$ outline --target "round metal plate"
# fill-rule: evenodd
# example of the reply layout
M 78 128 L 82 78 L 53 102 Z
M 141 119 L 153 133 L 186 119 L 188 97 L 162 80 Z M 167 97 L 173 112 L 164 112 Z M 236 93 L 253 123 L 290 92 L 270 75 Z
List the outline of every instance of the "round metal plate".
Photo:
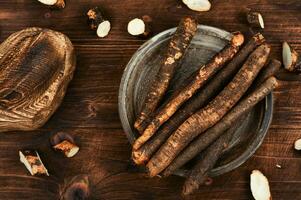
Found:
M 162 57 L 162 53 L 166 47 L 169 40 L 176 29 L 172 28 L 161 33 L 155 36 L 142 45 L 133 56 L 126 67 L 121 81 L 119 93 L 119 112 L 122 125 L 125 132 L 130 142 L 132 144 L 138 135 L 133 126 L 136 117 L 140 110 L 150 84 L 157 72 L 160 66 L 160 61 Z M 273 98 L 271 93 L 252 110 L 246 119 L 235 133 L 234 137 L 224 155 L 215 168 L 211 172 L 211 176 L 216 176 L 230 171 L 238 167 L 254 154 L 263 141 L 271 122 L 273 110 Z M 169 91 L 170 93 L 176 88 L 201 65 L 207 62 L 226 45 L 231 37 L 231 33 L 225 31 L 214 27 L 199 25 L 197 34 L 192 41 L 180 67 L 171 84 Z M 179 170 L 174 174 L 185 176 L 187 171 L 190 167 L 189 163 L 184 169 Z

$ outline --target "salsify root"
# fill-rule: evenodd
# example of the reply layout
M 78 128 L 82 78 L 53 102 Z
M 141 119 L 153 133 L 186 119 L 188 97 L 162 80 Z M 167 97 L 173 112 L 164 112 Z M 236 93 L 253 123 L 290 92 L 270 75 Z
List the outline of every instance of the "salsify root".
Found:
M 256 87 L 250 95 L 243 99 L 221 120 L 215 125 L 209 129 L 203 134 L 198 137 L 175 159 L 172 162 L 165 170 L 163 174 L 167 176 L 173 173 L 177 169 L 181 167 L 186 163 L 193 158 L 207 147 L 213 142 L 241 118 L 245 118 L 241 116 L 247 116 L 249 111 L 261 100 L 267 95 L 277 86 L 277 82 L 274 77 L 270 78 L 266 76 L 268 79 L 264 81 L 260 87 Z M 266 75 L 262 75 L 262 77 Z
M 178 169 L 182 167 L 186 163 L 192 159 L 217 139 L 221 135 L 234 124 L 239 123 L 237 118 L 242 118 L 242 122 L 248 115 L 248 110 L 242 117 L 236 116 L 241 114 L 238 112 L 234 112 L 231 110 L 221 121 L 194 140 L 180 155 L 176 157 L 168 167 L 164 170 L 163 175 L 168 176 Z M 276 73 L 280 69 L 281 65 L 280 61 L 273 59 L 268 66 L 263 68 L 260 72 L 258 76 L 255 80 L 251 87 L 251 91 L 247 91 L 247 95 L 254 91 L 265 81 Z M 224 123 L 224 121 L 230 120 L 231 119 L 229 123 Z M 235 106 L 232 110 L 237 110 Z M 245 101 L 244 98 L 240 101 Z M 238 106 L 242 103 L 238 103 L 237 106 Z M 233 113 L 232 116 L 229 114 Z
M 176 69 L 196 32 L 197 28 L 197 22 L 194 18 L 190 17 L 184 17 L 180 22 L 178 27 L 169 44 L 158 73 L 149 90 L 143 106 L 141 111 L 139 115 L 134 124 L 134 126 L 139 132 L 143 132 L 142 126 L 143 122 L 149 118 L 149 115 L 153 113 L 157 107 L 160 101 L 164 95 L 169 85 L 169 83 Z
M 258 87 L 267 79 L 272 76 L 274 76 L 278 73 L 280 69 L 282 64 L 279 60 L 275 59 L 272 59 L 267 66 L 262 69 L 252 85 L 252 88 L 250 89 L 254 90 L 257 86 Z
M 230 133 L 227 133 L 223 135 L 207 149 L 204 153 L 204 157 L 200 160 L 197 163 L 193 168 L 189 176 L 185 182 L 183 188 L 183 195 L 187 195 L 192 193 L 203 183 L 207 176 L 209 171 L 213 168 L 218 159 L 222 154 L 224 148 L 223 145 L 224 143 L 229 142 L 231 136 L 227 135 Z M 246 112 L 267 95 L 275 88 L 277 87 L 277 80 L 273 77 L 271 77 L 262 84 L 259 88 L 255 90 L 252 94 L 241 102 L 245 104 L 244 107 L 243 112 L 239 114 L 238 106 L 239 107 L 241 108 L 242 104 L 237 105 L 235 108 L 238 111 L 235 116 L 243 117 Z
M 144 144 L 141 148 L 133 151 L 132 156 L 133 161 L 137 164 L 142 164 L 147 162 L 154 153 L 179 126 L 190 116 L 196 112 L 196 111 L 204 106 L 215 96 L 223 89 L 222 87 L 228 83 L 233 77 L 241 67 L 243 63 L 249 55 L 257 46 L 262 44 L 265 40 L 263 36 L 259 33 L 253 36 L 249 41 L 235 56 L 230 62 L 230 63 L 218 72 L 216 76 L 209 81 L 204 87 L 204 88 L 200 90 L 190 99 L 165 123 L 162 126 L 154 136 Z
M 183 123 L 180 126 L 167 140 L 150 160 L 147 165 L 148 172 L 150 177 L 157 175 L 166 168 L 179 153 L 196 137 L 218 122 L 239 100 L 242 97 L 266 62 L 270 53 L 270 45 L 264 44 L 256 48 L 256 49 L 247 59 L 243 66 L 228 85 L 223 89 L 221 93 L 204 108 L 200 110 L 190 117 Z
M 182 191 L 182 195 L 184 196 L 192 194 L 192 193 L 198 189 L 200 185 L 205 184 L 206 181 L 209 176 L 209 171 L 213 168 L 225 149 L 228 147 L 233 135 L 237 129 L 242 124 L 238 123 L 235 124 L 235 125 L 230 128 L 220 137 L 204 151 L 201 158 L 193 168 L 184 184 Z M 242 122 L 242 120 L 239 120 L 239 122 Z
M 205 65 L 200 67 L 195 76 L 185 87 L 181 87 L 170 99 L 165 105 L 157 111 L 155 116 L 139 138 L 134 142 L 133 149 L 135 150 L 139 149 L 148 139 L 154 135 L 154 134 L 164 122 L 165 122 L 177 111 L 180 106 L 184 103 L 199 89 L 216 73 L 224 66 L 224 64 L 231 60 L 238 51 L 240 47 L 244 42 L 244 38 L 242 34 L 238 32 L 234 33 L 232 38 L 228 45 L 219 53 L 213 57 L 209 63 Z

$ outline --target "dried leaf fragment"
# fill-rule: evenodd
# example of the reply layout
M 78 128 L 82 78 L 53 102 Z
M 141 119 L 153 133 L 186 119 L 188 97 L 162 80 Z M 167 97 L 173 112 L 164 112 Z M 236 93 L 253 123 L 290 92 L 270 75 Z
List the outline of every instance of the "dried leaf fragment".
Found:
M 209 11 L 211 7 L 211 3 L 207 0 L 182 0 L 185 5 L 190 9 L 196 11 Z
M 250 176 L 250 185 L 252 194 L 255 200 L 270 200 L 272 199 L 270 191 L 268 179 L 258 170 L 253 170 L 251 175 Z

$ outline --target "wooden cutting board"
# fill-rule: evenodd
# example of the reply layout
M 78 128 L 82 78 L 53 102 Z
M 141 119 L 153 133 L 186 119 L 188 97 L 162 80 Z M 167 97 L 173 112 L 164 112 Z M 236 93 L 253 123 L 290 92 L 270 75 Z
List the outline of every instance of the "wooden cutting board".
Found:
M 263 33 L 273 48 L 273 54 L 276 58 L 281 59 L 281 42 L 286 40 L 301 52 L 301 2 L 297 0 L 244 0 L 232 0 L 224 1 L 212 0 L 212 11 L 205 13 L 197 13 L 189 10 L 178 0 L 131 0 L 115 1 L 109 0 L 97 1 L 67 0 L 67 7 L 63 10 L 52 10 L 35 0 L 24 0 L 18 1 L 0 0 L 0 42 L 4 41 L 10 34 L 27 27 L 36 26 L 53 29 L 64 33 L 70 38 L 75 47 L 77 55 L 77 70 L 61 106 L 49 121 L 40 129 L 26 133 L 22 132 L 14 132 L 0 134 L 0 199 L 11 200 L 19 199 L 48 200 L 58 199 L 59 186 L 68 178 L 81 174 L 89 174 L 92 186 L 91 199 L 180 199 L 179 193 L 184 180 L 177 177 L 147 179 L 131 165 L 129 160 L 131 148 L 121 127 L 118 114 L 117 99 L 119 84 L 123 70 L 132 55 L 144 41 L 131 36 L 126 31 L 127 22 L 132 18 L 147 15 L 152 17 L 154 34 L 175 26 L 183 15 L 196 14 L 200 23 L 218 27 L 230 31 L 240 30 L 250 36 L 250 31 L 246 23 L 244 13 L 249 7 L 261 12 L 265 20 L 266 28 Z M 235 200 L 252 199 L 249 187 L 249 175 L 253 169 L 260 169 L 270 180 L 273 199 L 301 199 L 301 153 L 293 150 L 293 143 L 297 138 L 301 138 L 301 84 L 297 81 L 281 82 L 281 86 L 275 92 L 275 104 L 274 119 L 269 132 L 262 146 L 250 160 L 236 170 L 217 178 L 211 187 L 202 187 L 191 199 L 231 199 Z M 103 6 L 112 22 L 112 31 L 106 39 L 99 39 L 87 26 L 85 14 L 88 9 L 97 5 Z M 74 135 L 81 149 L 79 153 L 74 158 L 68 159 L 50 149 L 49 136 L 58 131 L 65 131 Z M 48 168 L 51 177 L 31 177 L 23 164 L 19 162 L 18 149 L 33 148 L 38 149 L 45 164 Z M 281 169 L 276 168 L 276 164 L 282 165 Z

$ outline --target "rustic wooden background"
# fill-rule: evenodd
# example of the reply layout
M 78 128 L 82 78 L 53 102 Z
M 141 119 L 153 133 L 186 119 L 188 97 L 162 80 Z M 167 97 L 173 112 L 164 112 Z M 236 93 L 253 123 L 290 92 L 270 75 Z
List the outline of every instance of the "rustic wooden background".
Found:
M 21 29 L 32 26 L 46 27 L 65 33 L 72 41 L 76 49 L 78 62 L 77 71 L 62 105 L 45 126 L 37 131 L 4 133 L 0 135 L 0 199 L 7 200 L 13 199 L 50 200 L 57 199 L 60 187 L 67 178 L 80 174 L 89 174 L 92 185 L 91 199 L 180 199 L 179 193 L 184 179 L 177 177 L 147 179 L 131 165 L 129 160 L 131 148 L 122 129 L 118 115 L 117 98 L 119 85 L 123 70 L 132 55 L 144 41 L 133 37 L 127 34 L 126 29 L 127 22 L 132 18 L 147 15 L 151 16 L 153 20 L 153 30 L 155 34 L 169 28 L 174 27 L 183 15 L 197 15 L 200 23 L 218 27 L 231 31 L 242 30 L 245 34 L 250 31 L 246 23 L 244 13 L 249 7 L 259 11 L 263 14 L 266 24 L 264 34 L 273 47 L 273 55 L 280 58 L 281 42 L 285 40 L 291 43 L 295 48 L 301 52 L 301 0 L 212 0 L 212 11 L 203 13 L 197 13 L 189 10 L 178 0 L 67 0 L 67 7 L 63 10 L 52 10 L 34 0 L 0 0 L 0 42 L 12 33 Z M 249 175 L 252 169 L 260 169 L 269 179 L 274 200 L 301 199 L 301 154 L 293 150 L 293 143 L 297 138 L 301 138 L 301 85 L 298 81 L 283 82 L 276 92 L 274 119 L 264 143 L 252 158 L 243 165 L 234 171 L 217 178 L 211 187 L 202 187 L 191 199 L 231 199 L 235 200 L 246 199 L 252 199 L 249 187 Z M 71 159 L 67 159 L 51 150 L 48 140 L 50 134 L 63 130 L 74 134 L 81 147 L 79 154 Z M 19 161 L 18 150 L 23 148 L 34 148 L 39 150 L 51 176 L 43 178 L 31 177 Z M 86 21 L 85 14 L 88 9 L 97 5 L 103 6 L 113 25 L 110 35 L 104 39 L 97 38 L 94 32 L 89 30 Z M 276 164 L 282 165 L 282 169 L 276 168 Z

